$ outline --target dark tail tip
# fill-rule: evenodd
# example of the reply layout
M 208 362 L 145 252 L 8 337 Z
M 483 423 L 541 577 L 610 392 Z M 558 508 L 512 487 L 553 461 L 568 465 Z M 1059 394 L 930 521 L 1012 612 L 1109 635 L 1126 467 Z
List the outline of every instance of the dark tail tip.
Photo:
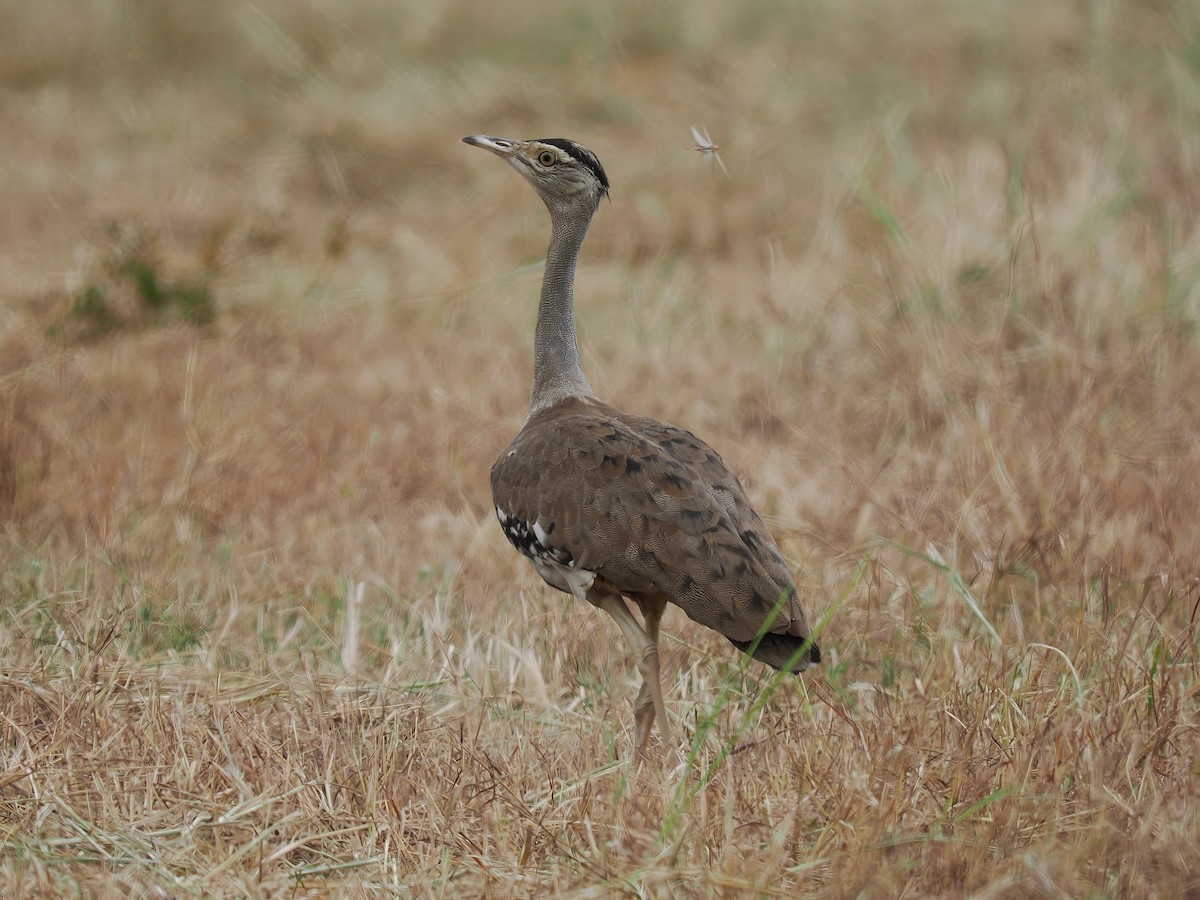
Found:
M 821 662 L 821 652 L 816 643 L 809 643 L 807 649 L 797 660 L 796 655 L 807 639 L 786 634 L 768 634 L 764 635 L 751 657 L 779 670 L 785 669 L 798 674 L 811 666 Z M 748 654 L 754 642 L 743 642 L 730 639 L 732 644 Z

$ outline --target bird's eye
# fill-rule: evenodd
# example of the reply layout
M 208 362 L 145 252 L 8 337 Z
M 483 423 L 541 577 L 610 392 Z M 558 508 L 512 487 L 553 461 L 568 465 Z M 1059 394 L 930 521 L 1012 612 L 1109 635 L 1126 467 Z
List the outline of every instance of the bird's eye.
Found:
M 548 167 L 553 165 L 558 162 L 558 157 L 553 153 L 549 151 L 542 151 L 538 156 L 539 163 Z

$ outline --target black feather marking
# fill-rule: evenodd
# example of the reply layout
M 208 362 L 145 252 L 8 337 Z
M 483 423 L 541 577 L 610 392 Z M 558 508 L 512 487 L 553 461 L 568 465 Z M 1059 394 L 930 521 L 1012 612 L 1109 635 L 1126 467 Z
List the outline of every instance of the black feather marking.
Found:
M 682 490 L 686 484 L 686 480 L 679 475 L 673 472 L 669 472 L 664 475 L 664 480 L 673 487 L 678 490 Z
M 497 508 L 498 517 L 504 515 L 500 522 L 503 532 L 513 546 L 524 555 L 532 559 L 551 559 L 563 565 L 573 565 L 574 556 L 565 548 L 548 546 L 541 542 L 534 531 L 532 524 L 512 515 L 505 515 Z M 551 524 L 542 530 L 548 536 L 555 527 Z
M 742 542 L 730 542 L 727 546 L 730 551 L 737 554 L 745 561 L 752 560 L 752 549 Z

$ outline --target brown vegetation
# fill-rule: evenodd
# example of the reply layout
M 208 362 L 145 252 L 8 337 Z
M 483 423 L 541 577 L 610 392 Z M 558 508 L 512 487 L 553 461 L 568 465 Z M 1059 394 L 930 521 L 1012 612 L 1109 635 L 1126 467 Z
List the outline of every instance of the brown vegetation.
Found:
M 1200 892 L 1198 628 L 1200 580 L 1200 18 L 1190 3 L 1043 4 L 601 4 L 335 3 L 10 4 L 0 42 L 3 212 L 0 238 L 0 893 L 534 895 L 814 893 L 831 896 L 1183 896 Z M 604 400 L 693 429 L 723 452 L 794 562 L 827 659 L 816 673 L 781 682 L 675 612 L 665 620 L 664 691 L 687 764 L 630 771 L 628 702 L 638 677 L 610 620 L 546 589 L 506 544 L 491 514 L 486 471 L 524 416 L 535 299 L 549 221 L 520 178 L 457 142 L 469 133 L 574 137 L 597 151 L 614 183 L 585 248 L 577 295 L 585 366 Z M 688 149 L 693 123 L 711 132 L 730 174 Z

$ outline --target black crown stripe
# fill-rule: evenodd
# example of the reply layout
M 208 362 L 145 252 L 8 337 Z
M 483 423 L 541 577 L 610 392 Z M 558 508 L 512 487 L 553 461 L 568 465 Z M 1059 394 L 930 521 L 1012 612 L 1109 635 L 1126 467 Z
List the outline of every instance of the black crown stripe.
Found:
M 607 194 L 610 186 L 608 178 L 600 162 L 594 153 L 581 145 L 568 139 L 558 138 L 539 139 L 540 143 L 551 145 L 565 151 L 573 158 L 588 168 L 602 185 Z

